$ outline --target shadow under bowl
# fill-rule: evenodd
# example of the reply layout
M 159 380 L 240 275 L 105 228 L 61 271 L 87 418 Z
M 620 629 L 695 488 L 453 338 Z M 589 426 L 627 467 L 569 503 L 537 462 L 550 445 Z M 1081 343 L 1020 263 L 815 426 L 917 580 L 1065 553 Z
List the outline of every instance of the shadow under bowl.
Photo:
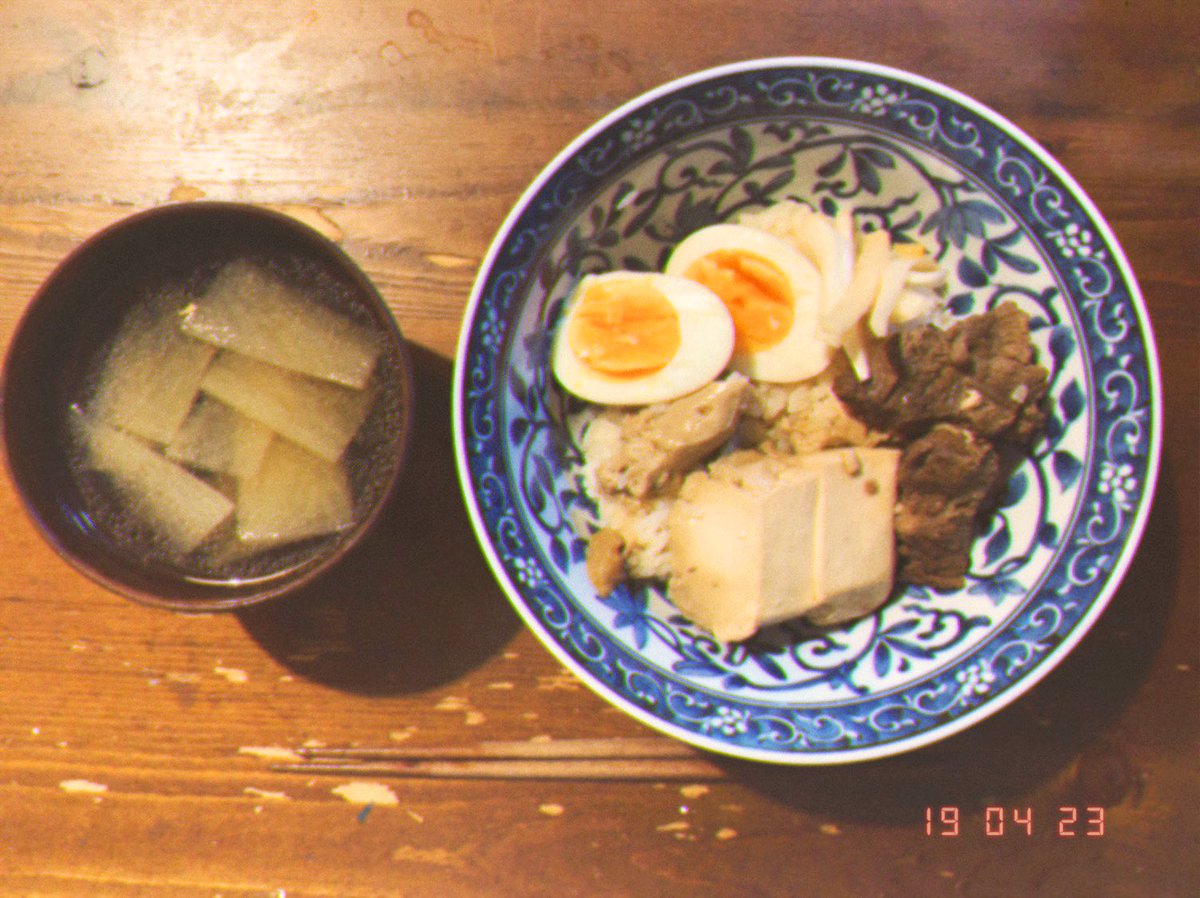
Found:
M 363 537 L 393 492 L 404 463 L 412 417 L 413 383 L 408 349 L 394 317 L 372 283 L 341 248 L 311 228 L 283 214 L 245 203 L 201 202 L 160 207 L 125 218 L 88 239 L 57 266 L 29 303 L 10 343 L 3 368 L 0 419 L 5 460 L 20 500 L 46 539 L 66 561 L 107 588 L 145 604 L 181 611 L 206 612 L 241 608 L 290 593 L 328 571 Z M 345 455 L 356 503 L 353 527 L 273 553 L 268 562 L 236 571 L 207 569 L 187 559 L 169 559 L 147 552 L 125 533 L 119 514 L 102 511 L 82 469 L 69 421 L 72 406 L 83 401 L 98 362 L 132 306 L 166 289 L 198 290 L 224 265 L 240 258 L 261 263 L 331 307 L 368 326 L 384 344 L 372 385 L 377 392 L 372 411 Z

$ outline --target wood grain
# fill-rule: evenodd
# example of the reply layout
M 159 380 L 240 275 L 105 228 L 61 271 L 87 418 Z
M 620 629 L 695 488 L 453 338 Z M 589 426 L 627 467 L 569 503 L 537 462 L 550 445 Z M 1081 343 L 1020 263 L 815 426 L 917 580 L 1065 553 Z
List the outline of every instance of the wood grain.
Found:
M 39 538 L 7 482 L 0 483 L 0 894 L 19 896 L 321 896 L 828 895 L 1192 895 L 1200 891 L 1200 787 L 1194 772 L 1200 740 L 1200 506 L 1200 322 L 1196 302 L 1200 233 L 1200 6 L 1165 2 L 785 2 L 778 0 L 547 3 L 542 0 L 433 0 L 409 6 L 382 2 L 18 0 L 0 5 L 0 345 L 6 345 L 31 295 L 62 257 L 89 234 L 138 209 L 201 197 L 246 200 L 285 210 L 339 241 L 378 285 L 416 349 L 421 422 L 401 497 L 340 577 L 286 603 L 239 615 L 184 617 L 142 608 L 104 591 L 72 570 Z M 1162 481 L 1141 552 L 1103 619 L 1066 662 L 1026 697 L 971 731 L 905 757 L 842 769 L 778 769 L 715 759 L 721 779 L 709 782 L 370 780 L 388 791 L 357 805 L 339 788 L 357 779 L 272 770 L 304 746 L 467 747 L 490 741 L 645 738 L 647 729 L 601 701 L 553 660 L 511 612 L 478 551 L 457 492 L 449 426 L 451 359 L 474 274 L 505 214 L 540 168 L 590 122 L 651 86 L 709 65 L 780 53 L 840 56 L 894 65 L 952 85 L 1001 112 L 1051 150 L 1097 202 L 1127 251 L 1155 325 L 1162 366 L 1166 428 Z M 1105 807 L 1104 838 L 1058 836 L 1059 807 Z M 987 807 L 1032 809 L 1035 833 L 986 837 Z M 925 836 L 924 810 L 960 807 L 960 837 Z

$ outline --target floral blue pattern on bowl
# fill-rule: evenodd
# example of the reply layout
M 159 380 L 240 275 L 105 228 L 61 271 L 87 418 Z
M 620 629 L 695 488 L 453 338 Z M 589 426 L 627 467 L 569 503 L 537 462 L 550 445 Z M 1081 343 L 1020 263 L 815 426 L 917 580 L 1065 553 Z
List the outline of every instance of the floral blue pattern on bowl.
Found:
M 746 758 L 797 764 L 835 763 L 891 755 L 940 739 L 998 710 L 1038 681 L 1078 642 L 1104 608 L 1137 546 L 1156 480 L 1161 425 L 1155 347 L 1137 285 L 1111 230 L 1077 184 L 1044 150 L 995 113 L 951 89 L 896 70 L 841 60 L 790 58 L 757 61 L 703 72 L 654 90 L 599 121 L 554 160 L 513 209 L 481 269 L 464 321 L 455 380 L 456 447 L 462 484 L 479 540 L 502 587 L 527 623 L 558 658 L 604 697 L 657 729 L 708 749 Z M 858 223 L 923 243 L 951 273 L 947 321 L 1013 301 L 1028 312 L 1039 357 L 1051 373 L 1049 427 L 1030 457 L 1012 476 L 1002 507 L 976 541 L 968 584 L 953 593 L 901 586 L 881 611 L 844 627 L 776 626 L 743 643 L 723 645 L 682 618 L 654 585 L 622 586 L 602 600 L 584 572 L 585 539 L 594 509 L 578 473 L 580 451 L 567 424 L 580 406 L 557 387 L 548 365 L 549 342 L 564 300 L 580 275 L 619 268 L 660 269 L 672 246 L 694 229 L 787 199 L 799 200 L 831 214 L 849 208 Z

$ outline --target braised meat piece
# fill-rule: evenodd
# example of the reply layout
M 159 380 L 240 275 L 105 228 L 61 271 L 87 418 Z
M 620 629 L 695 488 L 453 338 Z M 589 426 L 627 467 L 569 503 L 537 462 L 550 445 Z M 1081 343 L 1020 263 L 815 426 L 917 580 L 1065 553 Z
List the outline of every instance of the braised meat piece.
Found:
M 686 472 L 710 455 L 730 439 L 735 431 L 741 406 L 750 382 L 742 375 L 732 375 L 726 379 L 713 382 L 691 394 L 669 402 L 648 406 L 625 420 L 622 425 L 621 450 L 598 469 L 598 477 L 606 489 L 623 491 L 637 498 L 668 491 L 677 487 Z
M 948 589 L 960 586 L 968 569 L 970 551 L 981 512 L 989 507 L 1001 470 L 1000 457 L 989 441 L 977 437 L 972 431 L 955 424 L 939 424 L 902 450 L 898 480 L 898 499 L 895 519 L 898 577 L 906 582 Z
M 980 392 L 980 402 L 963 411 L 962 420 L 978 433 L 992 439 L 1016 444 L 1025 449 L 1034 442 L 1045 426 L 1047 415 L 1045 400 L 1048 387 L 1048 371 L 1036 361 L 1030 337 L 1028 316 L 1011 303 L 1005 303 L 982 315 L 965 319 L 952 329 L 951 358 L 957 368 L 965 372 Z
M 834 391 L 854 415 L 904 448 L 899 475 L 896 530 L 899 578 L 913 584 L 949 590 L 961 586 L 970 562 L 970 551 L 981 518 L 992 511 L 1015 464 L 1027 453 L 1045 426 L 1048 373 L 1036 360 L 1027 315 L 1007 302 L 986 313 L 968 318 L 944 330 L 929 325 L 892 336 L 869 347 L 870 378 L 862 382 L 844 354 L 834 360 Z
M 904 438 L 915 438 L 939 422 L 958 423 L 989 439 L 1026 444 L 1039 434 L 1046 420 L 1043 405 L 1048 379 L 1046 369 L 1037 364 L 1029 337 L 1028 316 L 1014 305 L 1007 302 L 986 313 L 968 318 L 945 330 L 928 326 L 897 334 L 873 346 L 869 356 L 871 379 L 860 381 L 844 354 L 834 360 L 834 389 L 839 398 L 868 426 Z

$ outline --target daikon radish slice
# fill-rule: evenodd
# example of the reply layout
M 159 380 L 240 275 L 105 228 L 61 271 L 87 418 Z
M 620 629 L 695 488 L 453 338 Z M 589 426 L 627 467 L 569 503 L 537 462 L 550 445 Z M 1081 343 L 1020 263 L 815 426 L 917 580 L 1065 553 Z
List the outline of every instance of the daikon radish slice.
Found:
M 926 254 L 915 261 L 908 277 L 908 286 L 935 290 L 941 288 L 947 283 L 948 277 L 947 270 Z
M 202 296 L 184 310 L 181 326 L 187 335 L 302 374 L 360 389 L 367 384 L 380 354 L 380 345 L 371 332 L 348 317 L 331 310 L 252 263 L 241 261 L 225 265 Z
M 798 219 L 791 235 L 792 239 L 805 255 L 816 265 L 822 276 L 822 297 L 821 308 L 823 313 L 836 304 L 849 283 L 853 267 L 853 242 L 847 246 L 834 220 L 820 213 L 812 213 Z
M 938 295 L 928 288 L 918 288 L 910 286 L 903 290 L 898 297 L 891 315 L 892 324 L 898 327 L 906 326 L 926 321 L 941 306 L 942 300 Z
M 263 548 L 339 531 L 352 525 L 354 520 L 354 507 L 350 484 L 344 466 L 321 458 L 287 440 L 277 439 L 272 441 L 256 475 L 239 483 L 236 525 L 237 538 L 244 543 Z
M 871 371 L 867 347 L 867 339 L 862 322 L 858 322 L 845 332 L 842 338 L 842 348 L 849 360 L 859 381 L 864 382 L 871 378 Z
M 893 258 L 888 261 L 880 277 L 878 291 L 870 312 L 868 320 L 870 330 L 876 337 L 886 337 L 890 331 L 891 316 L 901 293 L 905 288 L 907 278 L 914 263 L 913 259 L 897 253 Z
M 836 236 L 835 244 L 837 249 L 834 268 L 838 272 L 835 287 L 841 287 L 830 294 L 830 305 L 825 308 L 831 308 L 840 301 L 840 296 L 850 289 L 855 273 L 858 244 L 856 229 L 852 213 L 843 207 L 832 219 L 832 226 Z
M 88 451 L 88 460 L 91 467 L 112 477 L 128 504 L 128 513 L 153 527 L 174 550 L 185 554 L 195 549 L 233 513 L 234 504 L 228 497 L 181 466 L 167 459 L 154 448 L 138 437 L 80 415 L 78 425 Z
M 257 472 L 274 433 L 265 425 L 210 397 L 202 396 L 165 451 L 167 457 L 200 470 L 246 478 Z
M 178 330 L 178 314 L 185 301 L 181 294 L 171 294 L 162 301 L 138 305 L 127 315 L 99 372 L 95 394 L 89 406 L 89 414 L 96 419 L 159 444 L 170 441 L 188 414 L 198 393 L 200 380 L 215 352 L 213 347 L 183 334 Z
M 883 228 L 864 234 L 860 245 L 851 280 L 842 296 L 832 306 L 827 307 L 821 322 L 822 335 L 833 345 L 839 345 L 846 332 L 868 312 L 878 293 L 882 273 L 890 257 L 890 235 Z
M 781 235 L 788 239 L 821 271 L 823 266 L 824 251 L 819 237 L 815 236 L 814 229 L 818 226 L 812 221 L 818 214 L 809 207 L 794 201 L 786 201 L 773 209 L 786 209 L 786 213 L 780 210 L 778 216 L 788 215 Z
M 201 382 L 203 391 L 329 461 L 337 461 L 367 416 L 373 397 L 373 391 L 352 389 L 303 375 L 232 352 L 222 352 L 210 365 Z

